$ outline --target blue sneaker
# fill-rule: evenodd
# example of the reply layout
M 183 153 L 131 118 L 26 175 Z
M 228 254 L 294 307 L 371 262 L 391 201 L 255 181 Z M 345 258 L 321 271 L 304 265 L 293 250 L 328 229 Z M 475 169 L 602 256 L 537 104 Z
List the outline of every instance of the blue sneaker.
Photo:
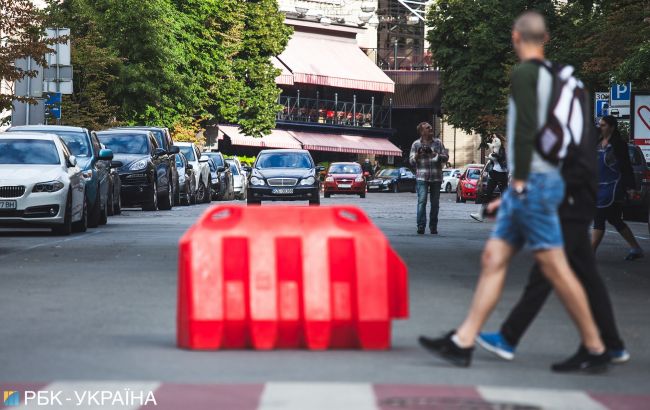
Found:
M 629 353 L 624 349 L 620 349 L 622 350 L 609 350 L 610 362 L 616 364 L 621 364 L 629 361 L 631 357 Z
M 515 347 L 511 346 L 503 337 L 500 333 L 480 333 L 476 340 L 479 345 L 485 349 L 489 351 L 506 360 L 513 360 L 514 358 Z

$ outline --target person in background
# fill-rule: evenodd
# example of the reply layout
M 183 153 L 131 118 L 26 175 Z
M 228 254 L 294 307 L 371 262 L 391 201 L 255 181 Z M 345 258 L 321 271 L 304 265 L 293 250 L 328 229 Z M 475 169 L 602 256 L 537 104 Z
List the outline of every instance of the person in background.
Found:
M 644 253 L 629 227 L 622 221 L 623 205 L 626 195 L 634 190 L 635 184 L 633 172 L 629 157 L 627 144 L 622 138 L 618 128 L 618 120 L 612 116 L 605 116 L 599 121 L 600 131 L 600 138 L 598 144 L 598 167 L 599 183 L 597 205 L 592 234 L 592 245 L 595 252 L 604 237 L 605 229 L 605 222 L 608 221 L 626 241 L 631 246 L 624 260 L 633 260 L 643 257 Z
M 489 159 L 492 163 L 492 168 L 489 172 L 489 177 L 486 190 L 483 194 L 481 210 L 480 212 L 470 214 L 471 218 L 479 222 L 483 222 L 484 220 L 483 216 L 488 203 L 492 200 L 492 196 L 497 186 L 499 186 L 501 194 L 504 194 L 508 186 L 508 172 L 504 140 L 503 136 L 496 134 L 489 145 L 490 149 Z
M 367 157 L 364 161 L 364 162 L 362 165 L 362 170 L 365 174 L 367 172 L 371 178 L 373 175 L 373 168 L 368 158 Z

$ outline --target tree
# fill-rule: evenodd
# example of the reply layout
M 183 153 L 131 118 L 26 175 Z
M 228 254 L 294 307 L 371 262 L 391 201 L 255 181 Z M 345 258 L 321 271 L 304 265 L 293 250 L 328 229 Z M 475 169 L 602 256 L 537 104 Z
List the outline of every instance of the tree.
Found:
M 16 67 L 15 61 L 19 59 L 32 58 L 42 67 L 46 66 L 45 54 L 53 50 L 48 46 L 55 44 L 58 40 L 45 38 L 45 15 L 34 6 L 30 0 L 0 0 L 0 79 L 10 90 L 8 94 L 0 94 L 0 111 L 11 109 L 13 100 L 35 104 L 35 99 L 15 95 L 15 88 L 11 87 L 12 84 L 27 77 L 35 77 L 38 72 L 37 66 L 30 70 L 22 70 Z

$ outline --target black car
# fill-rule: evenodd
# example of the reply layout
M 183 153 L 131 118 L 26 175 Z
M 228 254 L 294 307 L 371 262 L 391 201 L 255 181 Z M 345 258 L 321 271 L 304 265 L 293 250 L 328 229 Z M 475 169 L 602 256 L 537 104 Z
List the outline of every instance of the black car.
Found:
M 397 193 L 402 191 L 415 192 L 416 188 L 416 177 L 410 169 L 406 167 L 401 167 L 399 168 L 389 168 L 383 169 L 372 179 L 368 181 L 367 188 L 369 192 L 376 191 L 374 192 L 384 191 Z
M 110 163 L 112 155 L 101 156 L 102 148 L 100 142 L 85 128 L 66 126 L 46 125 L 11 126 L 6 132 L 24 131 L 54 134 L 60 137 L 72 154 L 76 157 L 78 166 L 83 170 L 83 175 L 86 181 L 86 195 L 88 206 L 88 227 L 93 228 L 107 223 L 107 218 L 110 214 L 109 206 L 112 201 L 110 186 Z
M 320 181 L 317 175 L 325 169 L 320 166 L 316 166 L 311 156 L 307 150 L 286 149 L 276 149 L 274 150 L 264 150 L 259 153 L 253 166 L 244 168 L 250 171 L 249 183 L 247 191 L 247 204 L 259 204 L 263 201 L 285 201 L 308 200 L 310 205 L 320 205 Z
M 173 198 L 172 182 L 169 176 L 169 169 L 161 158 L 168 154 L 164 149 L 159 147 L 153 134 L 145 130 L 109 130 L 95 133 L 100 141 L 107 147 L 113 151 L 114 157 L 114 162 L 121 181 L 121 201 L 126 206 L 141 206 L 143 210 L 168 210 L 172 208 Z
M 122 203 L 121 202 L 121 182 L 118 170 L 114 165 L 119 164 L 113 161 L 111 162 L 110 183 L 110 199 L 108 205 L 108 215 L 112 216 L 121 214 Z
M 180 196 L 180 203 L 186 206 L 196 203 L 196 192 L 197 188 L 196 186 L 193 166 L 189 164 L 184 154 L 180 153 L 175 154 L 176 167 L 178 171 L 180 188 L 179 192 Z
M 628 144 L 628 151 L 631 165 L 633 170 L 635 181 L 635 189 L 631 194 L 626 196 L 623 208 L 623 212 L 625 219 L 640 221 L 645 221 L 649 219 L 650 205 L 650 170 L 644 156 L 643 152 L 640 147 L 632 144 Z
M 156 140 L 159 147 L 165 150 L 166 153 L 160 157 L 163 165 L 162 166 L 167 167 L 172 182 L 173 198 L 173 205 L 177 205 L 180 204 L 180 193 L 179 174 L 176 168 L 174 155 L 180 152 L 178 147 L 174 146 L 169 130 L 165 127 L 149 126 L 131 126 L 129 127 L 117 127 L 112 129 L 139 130 L 144 130 L 152 132 Z
M 225 160 L 222 154 L 223 153 L 211 151 L 202 153 L 202 155 L 212 159 L 217 168 L 216 176 L 218 176 L 218 181 L 217 183 L 218 187 L 216 200 L 233 200 L 235 195 L 234 192 L 234 185 L 233 176 L 229 166 L 226 165 Z
M 205 157 L 203 154 L 202 158 L 206 158 L 209 168 L 211 177 L 210 182 L 210 194 L 212 200 L 217 200 L 220 198 L 225 198 L 221 194 L 220 190 L 223 185 L 222 181 L 220 181 L 219 174 L 220 168 L 224 168 L 217 166 L 213 158 Z
M 499 186 L 497 185 L 494 190 L 490 198 L 485 198 L 488 183 L 490 179 L 490 173 L 495 165 L 490 159 L 485 165 L 482 170 L 479 177 L 477 184 L 476 196 L 475 203 L 480 204 L 484 203 L 488 203 L 494 199 L 498 198 L 502 194 Z

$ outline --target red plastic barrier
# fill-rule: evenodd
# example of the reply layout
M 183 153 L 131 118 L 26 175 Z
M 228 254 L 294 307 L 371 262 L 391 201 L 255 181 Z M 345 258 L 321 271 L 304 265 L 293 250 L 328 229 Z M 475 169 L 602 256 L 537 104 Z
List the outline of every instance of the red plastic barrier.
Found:
M 209 208 L 180 240 L 177 333 L 177 346 L 192 349 L 243 349 L 306 348 L 313 349 L 342 348 L 386 349 L 390 347 L 391 318 L 408 318 L 408 280 L 406 265 L 391 248 L 385 236 L 359 208 L 346 206 L 326 207 L 289 207 L 285 206 L 247 207 L 226 205 Z

